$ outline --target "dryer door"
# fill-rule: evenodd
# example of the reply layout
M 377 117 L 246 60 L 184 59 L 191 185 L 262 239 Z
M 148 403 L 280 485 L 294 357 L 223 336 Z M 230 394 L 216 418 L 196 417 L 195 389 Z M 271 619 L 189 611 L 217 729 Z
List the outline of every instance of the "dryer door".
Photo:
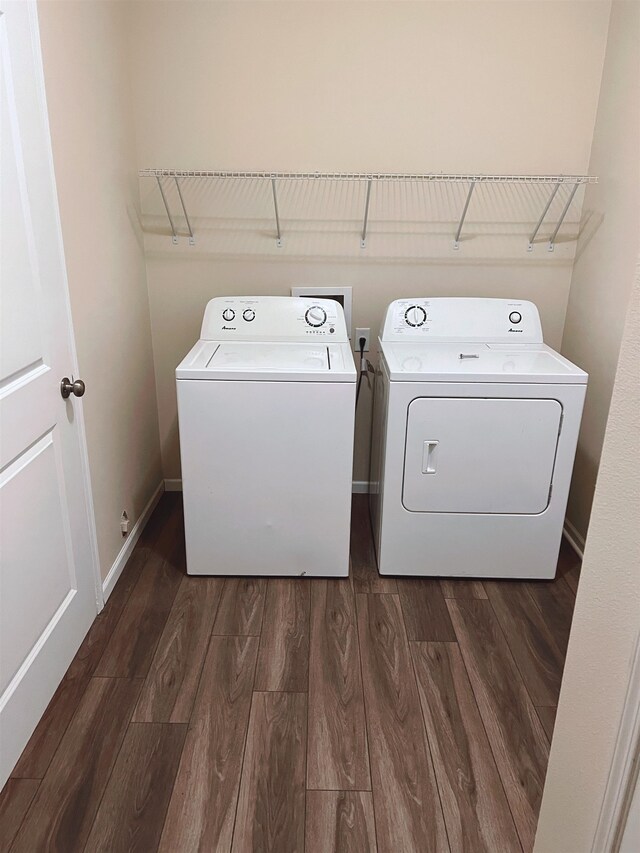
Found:
M 545 510 L 549 501 L 562 409 L 559 401 L 546 399 L 441 398 L 417 398 L 409 404 L 404 467 L 403 504 L 407 510 L 418 512 L 505 514 L 538 514 Z

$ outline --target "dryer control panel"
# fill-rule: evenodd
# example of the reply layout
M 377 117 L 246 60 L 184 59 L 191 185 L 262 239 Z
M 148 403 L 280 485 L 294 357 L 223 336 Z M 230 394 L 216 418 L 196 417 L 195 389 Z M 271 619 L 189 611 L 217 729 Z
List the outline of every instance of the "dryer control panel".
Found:
M 432 298 L 416 297 L 397 300 L 389 304 L 381 337 L 382 341 L 433 341 L 437 342 L 454 341 L 498 343 L 543 343 L 542 330 L 537 307 L 530 301 L 490 298 L 440 297 Z
M 328 343 L 347 343 L 348 338 L 342 306 L 336 300 L 293 297 L 248 296 L 244 297 L 218 297 L 209 301 L 206 307 L 200 336 L 202 340 L 266 341 L 271 342 L 283 341 L 304 342 L 324 340 Z

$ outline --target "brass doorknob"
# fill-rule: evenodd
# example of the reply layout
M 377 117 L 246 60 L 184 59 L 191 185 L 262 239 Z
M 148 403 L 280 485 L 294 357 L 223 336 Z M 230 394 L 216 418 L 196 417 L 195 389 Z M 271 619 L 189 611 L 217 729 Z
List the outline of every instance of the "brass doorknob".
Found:
M 82 397 L 85 392 L 85 383 L 79 379 L 71 382 L 68 377 L 64 377 L 61 381 L 60 389 L 62 397 L 66 400 L 73 393 L 76 397 Z

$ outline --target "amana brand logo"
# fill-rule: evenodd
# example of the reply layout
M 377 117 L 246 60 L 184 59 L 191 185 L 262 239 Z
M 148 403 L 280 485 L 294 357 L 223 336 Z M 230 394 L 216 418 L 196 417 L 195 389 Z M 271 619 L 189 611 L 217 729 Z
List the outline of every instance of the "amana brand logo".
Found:
M 233 327 L 225 326 L 223 324 L 222 329 L 225 330 L 237 330 L 237 327 Z
M 523 331 L 523 329 L 517 329 L 511 328 L 510 327 L 509 332 L 518 333 L 522 333 Z

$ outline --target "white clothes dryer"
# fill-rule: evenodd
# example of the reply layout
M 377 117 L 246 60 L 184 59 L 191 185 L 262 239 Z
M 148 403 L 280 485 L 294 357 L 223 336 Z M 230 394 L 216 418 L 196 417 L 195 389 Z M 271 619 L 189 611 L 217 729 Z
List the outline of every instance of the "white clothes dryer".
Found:
M 356 379 L 356 371 L 341 306 L 336 301 L 286 297 L 213 298 L 206 307 L 200 339 L 176 370 L 186 541 L 187 572 L 198 575 L 348 576 Z
M 376 373 L 372 446 L 370 507 L 379 572 L 392 575 L 517 578 L 554 578 L 588 375 L 544 344 L 538 311 L 534 303 L 518 300 L 467 298 L 417 298 L 394 301 L 388 308 L 381 338 L 379 366 Z

